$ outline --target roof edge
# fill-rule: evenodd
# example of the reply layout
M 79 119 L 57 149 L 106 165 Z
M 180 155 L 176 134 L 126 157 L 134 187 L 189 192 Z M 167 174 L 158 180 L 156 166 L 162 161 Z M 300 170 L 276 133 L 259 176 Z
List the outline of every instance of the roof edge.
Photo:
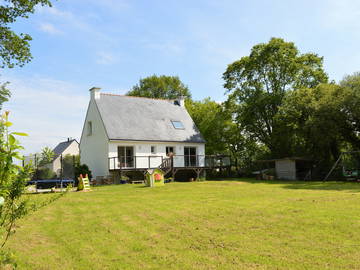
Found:
M 178 143 L 195 143 L 204 144 L 207 142 L 205 141 L 178 141 L 162 140 L 143 140 L 127 139 L 109 139 L 109 141 L 125 141 L 142 142 L 161 142 Z

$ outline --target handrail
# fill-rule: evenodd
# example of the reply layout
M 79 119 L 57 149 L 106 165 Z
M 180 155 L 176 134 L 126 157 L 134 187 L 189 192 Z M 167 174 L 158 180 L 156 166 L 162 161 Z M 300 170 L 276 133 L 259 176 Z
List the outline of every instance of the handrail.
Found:
M 167 157 L 155 155 L 140 155 L 138 156 L 135 155 L 131 156 L 122 156 L 108 157 L 109 170 L 124 169 L 143 169 L 164 168 L 165 172 L 169 167 L 206 167 L 215 168 L 226 167 L 230 166 L 230 155 L 174 155 L 171 157 Z

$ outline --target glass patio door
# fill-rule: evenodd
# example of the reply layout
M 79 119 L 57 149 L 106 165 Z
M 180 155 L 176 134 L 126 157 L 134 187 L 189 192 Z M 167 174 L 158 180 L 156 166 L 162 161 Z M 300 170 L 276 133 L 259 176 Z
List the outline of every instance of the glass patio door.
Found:
M 184 163 L 185 167 L 196 167 L 197 165 L 197 154 L 196 147 L 184 147 Z
M 134 166 L 134 147 L 132 146 L 120 146 L 118 147 L 118 151 L 119 167 L 122 168 L 133 168 Z

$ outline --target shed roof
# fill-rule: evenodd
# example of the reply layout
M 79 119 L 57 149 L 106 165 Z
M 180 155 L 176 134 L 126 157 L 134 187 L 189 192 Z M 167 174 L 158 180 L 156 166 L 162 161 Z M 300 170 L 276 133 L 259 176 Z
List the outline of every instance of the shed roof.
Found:
M 54 155 L 54 157 L 56 157 L 60 155 L 75 141 L 77 143 L 79 143 L 75 140 L 77 139 L 71 139 L 73 140 L 68 140 L 60 143 L 53 149 Z
M 109 140 L 153 141 L 182 142 L 204 143 L 205 141 L 187 111 L 185 107 L 174 104 L 174 100 L 166 100 L 146 98 L 107 94 L 102 93 L 99 99 L 95 100 L 107 133 Z M 184 127 L 183 129 L 176 129 L 171 121 L 181 121 Z

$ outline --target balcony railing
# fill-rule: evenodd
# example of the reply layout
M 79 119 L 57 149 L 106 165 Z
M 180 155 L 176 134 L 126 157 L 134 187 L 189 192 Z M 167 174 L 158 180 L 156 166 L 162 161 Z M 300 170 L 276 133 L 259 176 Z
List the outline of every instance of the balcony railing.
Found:
M 172 167 L 175 168 L 201 167 L 208 168 L 214 168 L 227 167 L 231 164 L 229 156 L 223 155 L 175 155 L 170 158 Z M 159 156 L 122 156 L 118 157 L 108 157 L 109 167 L 110 170 L 135 169 L 150 169 L 157 168 L 169 157 Z

